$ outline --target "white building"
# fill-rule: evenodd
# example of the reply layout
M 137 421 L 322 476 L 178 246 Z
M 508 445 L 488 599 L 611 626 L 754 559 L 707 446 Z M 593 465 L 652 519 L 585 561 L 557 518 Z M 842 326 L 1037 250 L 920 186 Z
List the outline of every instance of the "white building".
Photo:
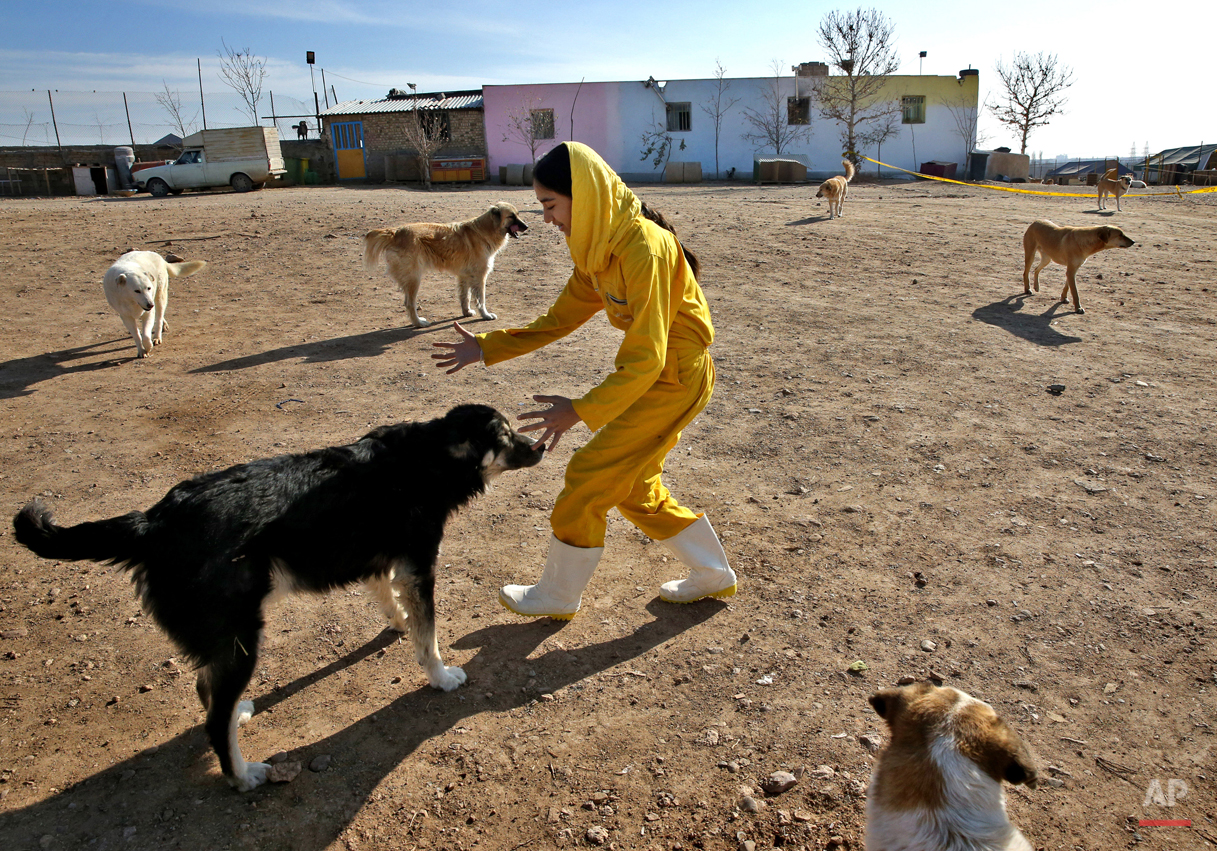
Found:
M 780 154 L 803 161 L 812 180 L 839 173 L 844 146 L 840 126 L 818 114 L 814 90 L 827 68 L 817 63 L 805 63 L 796 77 L 726 78 L 720 101 L 724 107 L 716 139 L 714 112 L 720 81 L 715 79 L 483 86 L 489 173 L 496 176 L 500 166 L 533 162 L 556 143 L 571 139 L 591 145 L 625 180 L 661 180 L 664 163 L 654 164 L 655 152 L 644 158 L 646 148 L 671 138 L 670 161 L 700 161 L 705 178 L 714 179 L 717 143 L 718 174 L 724 178 L 735 168 L 734 179 L 751 180 L 755 158 L 775 156 L 774 144 L 745 137 L 758 133 L 745 111 L 771 118 L 779 112 L 789 131 L 810 131 L 807 137 L 784 146 Z M 913 75 L 888 77 L 878 99 L 899 109 L 892 136 L 883 143 L 881 152 L 875 147 L 857 152 L 903 169 L 916 170 L 923 162 L 955 162 L 960 178 L 974 138 L 964 138 L 969 129 L 974 137 L 978 98 L 978 72 L 969 70 L 956 77 Z M 527 136 L 532 133 L 535 151 L 530 152 Z M 875 170 L 874 164 L 863 162 L 864 171 Z

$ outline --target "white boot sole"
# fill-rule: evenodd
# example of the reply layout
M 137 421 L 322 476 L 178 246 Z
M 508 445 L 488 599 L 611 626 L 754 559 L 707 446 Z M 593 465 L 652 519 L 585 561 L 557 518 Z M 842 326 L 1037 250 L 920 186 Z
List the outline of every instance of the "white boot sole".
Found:
M 659 595 L 662 600 L 669 603 L 678 604 L 687 604 L 708 598 L 723 599 L 733 596 L 737 593 L 737 584 L 733 584 L 729 587 L 718 591 L 706 593 L 699 596 L 688 599 L 675 599 L 665 596 L 661 591 Z

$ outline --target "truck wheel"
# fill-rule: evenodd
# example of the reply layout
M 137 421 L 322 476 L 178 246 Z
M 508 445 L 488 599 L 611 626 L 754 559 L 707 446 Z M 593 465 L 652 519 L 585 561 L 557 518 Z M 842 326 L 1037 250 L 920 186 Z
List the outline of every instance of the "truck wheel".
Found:
M 164 197 L 168 195 L 170 191 L 168 184 L 163 180 L 159 178 L 154 178 L 147 182 L 147 188 L 150 194 L 154 197 Z
M 236 192 L 246 192 L 251 191 L 254 187 L 253 181 L 246 175 L 242 173 L 233 174 L 230 180 L 230 184 Z

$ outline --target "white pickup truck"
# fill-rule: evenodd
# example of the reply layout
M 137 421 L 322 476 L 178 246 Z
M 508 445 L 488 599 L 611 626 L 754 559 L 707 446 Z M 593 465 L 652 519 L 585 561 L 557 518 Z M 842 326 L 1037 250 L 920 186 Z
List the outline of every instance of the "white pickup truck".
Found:
M 186 189 L 206 188 L 229 185 L 238 193 L 260 188 L 272 176 L 286 173 L 277 130 L 272 127 L 243 127 L 199 131 L 183 139 L 183 152 L 174 163 L 134 171 L 132 176 L 138 187 L 157 197 L 180 193 Z

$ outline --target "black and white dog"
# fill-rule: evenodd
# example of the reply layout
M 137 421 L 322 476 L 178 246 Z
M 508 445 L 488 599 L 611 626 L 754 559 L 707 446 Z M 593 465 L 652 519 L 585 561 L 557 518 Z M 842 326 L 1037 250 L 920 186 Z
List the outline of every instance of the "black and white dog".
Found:
M 374 592 L 393 630 L 410 631 L 415 653 L 433 687 L 449 691 L 464 683 L 467 675 L 458 667 L 445 667 L 437 647 L 434 617 L 435 563 L 448 516 L 484 491 L 489 480 L 503 471 L 533 466 L 543 458 L 544 445 L 514 431 L 503 415 L 487 405 L 462 405 L 433 421 L 382 426 L 351 445 L 254 461 L 197 477 L 174 486 L 151 510 L 69 527 L 55 526 L 49 509 L 33 500 L 14 519 L 16 539 L 43 558 L 104 561 L 130 569 L 143 605 L 199 671 L 197 690 L 207 715 L 205 727 L 226 779 L 241 792 L 265 783 L 269 765 L 244 762 L 237 741 L 237 728 L 253 714 L 252 701 L 238 701 L 255 670 L 265 604 L 290 592 L 324 592 L 362 580 Z

